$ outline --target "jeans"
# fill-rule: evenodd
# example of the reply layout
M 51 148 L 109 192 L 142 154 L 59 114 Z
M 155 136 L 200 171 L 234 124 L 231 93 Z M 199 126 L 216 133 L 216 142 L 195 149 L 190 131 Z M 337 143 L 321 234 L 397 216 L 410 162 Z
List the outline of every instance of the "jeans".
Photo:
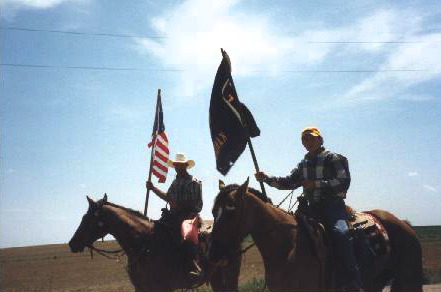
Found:
M 338 258 L 341 262 L 343 271 L 342 276 L 343 284 L 345 287 L 358 289 L 361 288 L 361 278 L 359 269 L 354 254 L 353 239 L 349 232 L 349 228 L 347 222 L 348 216 L 343 198 L 334 197 L 334 198 L 327 199 L 320 203 L 311 207 L 320 215 L 321 219 L 329 231 L 333 245 L 333 249 L 336 253 Z

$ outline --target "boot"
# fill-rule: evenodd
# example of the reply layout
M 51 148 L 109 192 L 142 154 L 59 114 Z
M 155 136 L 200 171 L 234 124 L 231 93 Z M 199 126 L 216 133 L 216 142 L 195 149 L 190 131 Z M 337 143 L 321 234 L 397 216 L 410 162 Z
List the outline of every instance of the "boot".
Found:
M 202 276 L 202 270 L 198 263 L 197 258 L 198 260 L 198 255 L 197 246 L 191 243 L 192 242 L 185 241 L 184 244 L 184 249 L 186 262 L 185 267 L 186 267 L 186 271 L 189 282 L 189 286 L 191 287 L 197 284 L 200 280 Z
M 192 259 L 190 262 L 190 267 L 188 276 L 189 276 L 190 281 L 190 285 L 192 286 L 197 283 L 200 278 L 202 274 L 202 270 L 199 265 L 196 259 Z

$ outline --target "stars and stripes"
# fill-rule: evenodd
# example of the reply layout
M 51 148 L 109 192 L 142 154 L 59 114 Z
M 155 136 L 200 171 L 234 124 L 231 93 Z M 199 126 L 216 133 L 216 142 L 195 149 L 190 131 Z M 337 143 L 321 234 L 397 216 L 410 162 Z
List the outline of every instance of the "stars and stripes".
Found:
M 168 168 L 167 164 L 169 155 L 168 139 L 165 132 L 165 127 L 163 121 L 163 116 L 161 99 L 160 92 L 158 94 L 157 107 L 152 136 L 152 141 L 148 145 L 149 148 L 153 146 L 152 153 L 151 168 L 152 174 L 158 178 L 158 183 L 164 183 L 166 179 Z
M 163 183 L 165 182 L 168 170 L 167 162 L 169 157 L 168 140 L 164 131 L 156 136 L 156 141 L 155 146 L 153 150 L 154 154 L 153 153 L 152 170 L 152 174 L 158 178 L 158 182 Z M 149 149 L 153 144 L 153 142 L 149 143 Z

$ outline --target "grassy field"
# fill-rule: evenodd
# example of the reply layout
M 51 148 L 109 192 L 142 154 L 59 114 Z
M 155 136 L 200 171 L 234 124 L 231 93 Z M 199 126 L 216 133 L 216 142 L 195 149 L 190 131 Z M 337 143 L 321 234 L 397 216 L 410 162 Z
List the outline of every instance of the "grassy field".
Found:
M 415 226 L 414 228 L 417 232 L 423 247 L 423 257 L 424 279 L 426 283 L 441 283 L 441 226 Z
M 106 258 L 96 254 L 92 260 L 90 253 L 75 254 L 71 253 L 67 245 L 53 245 L 0 249 L 0 266 L 1 274 L 0 291 L 133 291 L 125 270 L 126 258 L 122 256 L 119 260 Z M 441 226 L 419 226 L 415 227 L 419 235 L 423 249 L 423 263 L 425 271 L 425 283 L 441 283 Z M 246 253 L 242 263 L 240 282 L 243 290 L 252 290 L 263 285 L 263 272 L 262 259 L 254 246 Z M 118 247 L 116 242 L 96 243 L 99 248 L 114 249 Z

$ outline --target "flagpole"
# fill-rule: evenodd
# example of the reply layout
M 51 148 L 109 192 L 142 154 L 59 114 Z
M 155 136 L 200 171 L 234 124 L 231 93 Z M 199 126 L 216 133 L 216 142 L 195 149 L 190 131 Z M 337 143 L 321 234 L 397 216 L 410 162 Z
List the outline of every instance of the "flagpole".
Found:
M 151 153 L 150 162 L 150 167 L 149 171 L 148 182 L 151 182 L 152 170 L 153 160 L 154 156 L 155 144 L 156 146 L 157 132 L 153 133 L 153 137 Z M 145 206 L 144 211 L 144 216 L 147 216 L 148 203 L 149 199 L 149 195 L 150 189 L 148 188 L 146 192 Z M 159 100 L 161 93 L 161 89 L 158 89 L 157 100 L 156 105 L 155 116 L 155 120 L 157 120 L 158 116 L 158 108 Z
M 248 144 L 252 157 L 256 171 L 256 172 L 260 172 L 256 157 L 249 135 L 248 136 Z M 265 189 L 263 182 L 259 182 L 262 190 L 262 193 L 267 197 Z

